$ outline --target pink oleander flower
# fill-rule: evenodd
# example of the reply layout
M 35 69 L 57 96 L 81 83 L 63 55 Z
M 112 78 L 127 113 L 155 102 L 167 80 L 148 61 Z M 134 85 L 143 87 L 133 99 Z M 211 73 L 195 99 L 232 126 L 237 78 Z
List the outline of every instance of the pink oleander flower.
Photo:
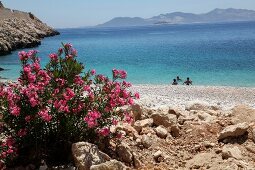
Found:
M 58 55 L 54 53 L 53 53 L 49 55 L 50 59 L 55 62 L 59 61 L 58 60 Z
M 138 92 L 137 91 L 134 95 L 136 99 L 140 99 L 140 96 Z
M 10 109 L 10 113 L 15 116 L 19 116 L 20 112 L 20 108 L 17 106 L 12 106 Z
M 20 129 L 17 134 L 19 137 L 22 137 L 26 135 L 27 133 L 27 129 Z
M 24 72 L 27 74 L 31 73 L 32 70 L 30 65 L 27 65 L 23 67 Z
M 107 136 L 110 134 L 110 129 L 106 127 L 105 127 L 101 129 L 100 129 L 98 133 L 102 136 L 106 137 Z
M 133 121 L 133 120 L 132 116 L 128 113 L 126 111 L 125 116 L 125 122 L 129 123 L 130 125 Z
M 68 43 L 67 43 L 63 46 L 67 49 L 68 49 L 72 48 L 72 44 Z
M 42 109 L 42 110 L 38 112 L 38 114 L 44 121 L 49 122 L 51 121 L 52 117 L 52 116 L 48 114 L 49 110 L 47 109 Z
M 28 56 L 26 52 L 24 51 L 22 51 L 18 53 L 20 60 L 23 61 L 28 60 Z
M 31 120 L 31 116 L 29 115 L 30 116 L 26 116 L 25 119 L 26 122 L 30 122 Z
M 36 63 L 33 63 L 34 70 L 37 72 L 40 70 L 40 66 L 39 62 L 34 62 Z
M 75 95 L 75 94 L 72 89 L 68 88 L 66 88 L 66 91 L 63 95 L 63 96 L 65 99 L 66 100 L 71 100 Z
M 57 82 L 59 86 L 63 86 L 65 84 L 65 80 L 60 78 L 57 78 L 56 81 Z
M 120 78 L 123 79 L 126 79 L 127 75 L 127 72 L 123 70 L 118 70 L 114 69 L 112 70 L 113 76 L 114 79 Z
M 92 69 L 90 73 L 92 74 L 90 75 L 95 75 L 96 74 L 96 70 L 94 69 Z
M 77 50 L 73 48 L 71 48 L 71 55 L 76 56 L 77 56 Z
M 74 81 L 75 84 L 79 85 L 83 85 L 84 83 L 84 82 L 81 77 L 82 76 L 76 75 Z
M 113 125 L 117 125 L 118 124 L 118 120 L 114 119 L 112 119 L 112 123 Z

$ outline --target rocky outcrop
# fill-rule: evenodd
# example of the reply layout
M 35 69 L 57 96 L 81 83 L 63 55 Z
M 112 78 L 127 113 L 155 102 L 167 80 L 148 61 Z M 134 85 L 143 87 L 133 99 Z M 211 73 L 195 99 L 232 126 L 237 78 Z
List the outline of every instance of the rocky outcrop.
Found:
M 37 46 L 41 44 L 41 39 L 45 37 L 57 35 L 60 33 L 48 26 L 31 13 L 28 13 L 15 10 L 12 10 L 4 7 L 2 3 L 0 1 L 0 55 L 4 55 L 7 54 L 16 49 L 23 48 L 28 48 Z

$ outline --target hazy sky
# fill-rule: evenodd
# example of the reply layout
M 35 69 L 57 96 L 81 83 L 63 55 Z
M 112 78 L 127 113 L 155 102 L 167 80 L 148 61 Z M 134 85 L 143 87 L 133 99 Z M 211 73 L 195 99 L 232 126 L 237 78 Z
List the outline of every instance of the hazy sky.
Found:
M 215 8 L 238 8 L 251 9 L 255 10 L 255 0 L 2 0 L 2 3 L 7 7 L 12 9 L 16 9 L 28 12 L 31 12 L 41 19 L 44 22 L 56 28 L 90 26 L 96 25 L 107 21 L 115 17 L 120 16 L 126 16 L 133 17 L 137 16 L 147 18 L 164 13 L 177 12 L 175 11 L 198 13 L 204 13 L 209 11 Z

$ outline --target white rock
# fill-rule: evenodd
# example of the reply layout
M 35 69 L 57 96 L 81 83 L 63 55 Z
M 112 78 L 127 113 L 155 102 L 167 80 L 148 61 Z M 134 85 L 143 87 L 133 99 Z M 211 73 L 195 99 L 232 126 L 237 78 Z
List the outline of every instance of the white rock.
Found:
M 143 127 L 148 127 L 149 125 L 149 127 L 153 125 L 153 119 L 152 118 L 148 118 L 150 119 L 139 120 L 134 123 L 134 127 L 138 133 L 140 133 Z
M 72 152 L 74 160 L 75 166 L 80 170 L 89 170 L 92 165 L 96 165 L 104 162 L 111 159 L 110 158 L 107 154 L 106 154 L 100 151 L 96 145 L 86 142 L 80 142 L 72 144 Z
M 162 112 L 158 112 L 153 114 L 152 113 L 151 117 L 153 120 L 154 124 L 158 126 L 161 125 L 165 126 L 166 128 L 171 126 L 177 123 L 177 119 L 176 115 L 166 113 Z
M 234 146 L 229 146 L 225 145 L 224 147 L 223 145 L 222 154 L 222 158 L 225 159 L 232 158 L 230 157 L 237 159 L 242 159 L 242 154 L 238 147 L 236 146 L 232 147 Z
M 247 133 L 247 128 L 248 130 L 249 126 L 245 121 L 244 123 L 240 123 L 235 125 L 232 125 L 228 126 L 220 132 L 218 139 L 220 140 L 228 137 L 235 137 L 243 135 L 246 131 Z
M 159 127 L 155 128 L 155 131 L 158 137 L 162 138 L 166 138 L 168 133 L 168 131 L 162 126 L 157 126 Z

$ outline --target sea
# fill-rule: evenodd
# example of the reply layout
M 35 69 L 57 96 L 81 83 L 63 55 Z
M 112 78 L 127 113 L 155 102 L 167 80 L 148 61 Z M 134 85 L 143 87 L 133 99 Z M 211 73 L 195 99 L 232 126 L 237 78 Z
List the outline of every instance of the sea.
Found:
M 71 43 L 78 51 L 78 60 L 85 65 L 85 71 L 91 69 L 96 69 L 98 74 L 104 74 L 111 77 L 111 72 L 113 68 L 126 70 L 128 74 L 127 80 L 134 84 L 171 84 L 173 80 L 178 75 L 183 81 L 188 77 L 193 81 L 193 85 L 249 87 L 255 87 L 255 22 L 236 22 L 234 23 L 192 24 L 174 25 L 160 25 L 137 27 L 103 28 L 98 27 L 63 29 L 58 29 L 60 35 L 43 39 L 41 46 L 32 49 L 38 50 L 42 65 L 45 65 L 49 60 L 48 54 L 55 52 L 61 47 L 61 43 Z M 7 56 L 0 56 L 0 66 L 6 70 L 0 72 L 0 76 L 6 78 L 13 80 L 17 79 L 21 68 L 18 56 L 18 50 Z M 26 51 L 31 49 L 21 49 Z

